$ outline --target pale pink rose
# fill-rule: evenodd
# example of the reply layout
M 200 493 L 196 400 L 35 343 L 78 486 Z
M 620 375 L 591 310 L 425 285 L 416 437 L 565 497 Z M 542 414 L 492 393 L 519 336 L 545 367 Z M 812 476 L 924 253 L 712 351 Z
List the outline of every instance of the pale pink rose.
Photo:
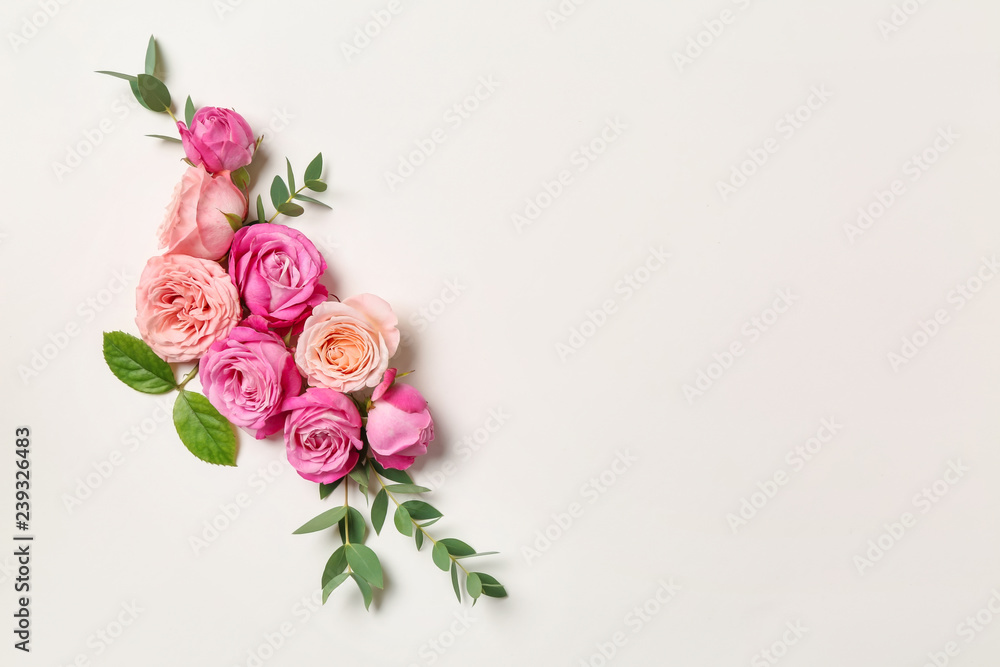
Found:
M 406 469 L 414 463 L 415 457 L 425 454 L 429 443 L 434 439 L 433 421 L 427 407 L 427 402 L 417 390 L 409 385 L 393 384 L 397 369 L 389 369 L 372 395 L 373 404 L 368 413 L 366 431 L 373 456 L 384 468 Z
M 137 308 L 136 322 L 142 339 L 162 358 L 170 363 L 191 361 L 199 358 L 215 342 L 224 339 L 237 324 L 241 315 L 241 306 L 235 286 L 229 276 L 218 263 L 185 255 L 169 254 L 150 258 L 142 272 L 136 292 Z
M 173 254 L 182 254 L 205 259 L 219 260 L 229 251 L 235 233 L 225 214 L 234 214 L 243 219 L 247 212 L 248 203 L 244 195 L 232 182 L 228 172 L 211 175 L 201 166 L 188 168 L 175 189 L 165 217 L 158 230 L 159 247 Z
M 249 164 L 253 156 L 255 141 L 252 130 L 244 118 L 233 110 L 214 107 L 203 107 L 193 115 L 190 129 L 184 122 L 178 122 L 178 128 L 186 156 L 194 165 L 204 165 L 209 172 L 233 171 Z
M 377 385 L 388 367 L 389 358 L 397 351 L 400 335 L 397 327 L 398 319 L 387 302 L 370 293 L 349 297 L 342 302 L 325 302 L 317 305 L 306 320 L 295 351 L 295 361 L 311 386 L 326 387 L 346 393 Z

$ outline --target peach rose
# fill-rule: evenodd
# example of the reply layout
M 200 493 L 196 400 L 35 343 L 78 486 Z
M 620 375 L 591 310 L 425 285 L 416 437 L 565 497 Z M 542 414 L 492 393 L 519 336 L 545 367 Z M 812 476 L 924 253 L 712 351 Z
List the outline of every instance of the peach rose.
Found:
M 229 276 L 218 263 L 185 255 L 170 254 L 151 258 L 142 272 L 136 292 L 137 306 L 136 322 L 142 339 L 161 357 L 168 362 L 182 362 L 196 360 L 214 343 L 225 338 L 240 320 L 241 306 L 236 288 Z
M 400 333 L 396 327 L 398 320 L 387 302 L 372 294 L 363 294 L 348 298 L 341 302 L 325 302 L 317 305 L 306 320 L 295 351 L 295 361 L 311 386 L 325 387 L 346 393 L 378 385 L 388 366 L 389 360 L 398 348 Z
M 202 166 L 188 168 L 175 189 L 165 217 L 158 230 L 159 247 L 172 254 L 182 254 L 205 259 L 220 260 L 229 250 L 235 233 L 225 214 L 234 214 L 242 218 L 246 216 L 248 203 L 244 195 L 233 183 L 228 172 L 212 175 Z

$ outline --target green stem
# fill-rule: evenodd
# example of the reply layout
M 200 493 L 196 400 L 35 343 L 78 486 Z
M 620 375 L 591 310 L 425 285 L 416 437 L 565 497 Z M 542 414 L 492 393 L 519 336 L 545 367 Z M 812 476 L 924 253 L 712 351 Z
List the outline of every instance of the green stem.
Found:
M 382 479 L 379 473 L 369 466 L 370 469 L 375 473 L 375 477 L 379 482 L 382 489 L 398 508 L 402 505 L 387 488 Z M 410 517 L 411 522 L 417 530 L 419 530 L 424 534 L 425 538 L 431 541 L 436 546 L 438 543 L 417 521 Z M 469 572 L 461 563 L 458 559 L 453 556 L 448 552 L 449 559 L 463 571 L 468 576 Z
M 290 195 L 289 196 L 284 203 L 291 203 L 296 195 L 300 193 L 307 188 L 304 184 L 303 186 Z M 270 223 L 281 213 L 277 209 L 275 213 L 271 218 L 265 222 Z
M 349 511 L 344 514 L 344 536 L 345 546 L 350 546 L 350 528 L 349 526 L 350 516 Z M 349 484 L 343 483 L 345 496 L 344 505 L 349 510 Z M 352 573 L 352 569 L 349 563 L 346 568 L 348 573 Z
M 178 391 L 180 391 L 184 389 L 187 383 L 197 375 L 200 366 L 196 364 L 192 370 L 184 377 L 177 387 Z

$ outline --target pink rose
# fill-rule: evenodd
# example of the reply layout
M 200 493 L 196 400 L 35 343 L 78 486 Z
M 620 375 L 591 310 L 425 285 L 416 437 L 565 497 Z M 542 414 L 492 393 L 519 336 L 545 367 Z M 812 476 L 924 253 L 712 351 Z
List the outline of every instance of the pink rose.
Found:
M 183 254 L 205 259 L 218 260 L 228 252 L 235 232 L 226 217 L 226 213 L 238 215 L 241 219 L 246 216 L 248 203 L 245 196 L 232 182 L 228 173 L 210 174 L 201 166 L 188 168 L 175 189 L 165 217 L 158 230 L 159 247 L 169 253 Z
M 274 328 L 293 327 L 302 323 L 316 305 L 326 301 L 329 292 L 319 281 L 327 267 L 325 260 L 310 240 L 300 232 L 284 225 L 263 223 L 241 228 L 235 236 L 229 261 L 229 270 L 250 312 L 263 318 Z
M 327 388 L 310 388 L 303 395 L 286 399 L 283 409 L 288 411 L 285 424 L 285 439 L 288 460 L 300 476 L 310 481 L 322 483 L 331 483 L 347 475 L 357 463 L 363 443 L 360 432 L 362 421 L 354 402 L 345 395 Z
M 342 302 L 325 302 L 317 306 L 306 320 L 295 351 L 295 361 L 311 386 L 321 386 L 347 393 L 378 384 L 399 344 L 400 334 L 396 327 L 398 320 L 388 303 L 373 294 L 363 294 L 346 299 Z
M 258 439 L 262 439 L 280 430 L 286 418 L 281 408 L 286 398 L 300 394 L 304 383 L 291 354 L 278 336 L 267 330 L 267 323 L 255 316 L 251 316 L 231 330 L 227 338 L 213 344 L 201 359 L 199 365 L 199 378 L 207 398 L 230 422 L 246 429 Z
M 397 369 L 389 369 L 384 380 L 373 393 L 373 405 L 368 413 L 366 429 L 369 444 L 376 460 L 385 468 L 406 469 L 412 465 L 416 457 L 426 453 L 428 444 L 434 439 L 433 421 L 427 407 L 427 402 L 416 389 L 407 385 L 393 385 Z
M 183 362 L 197 359 L 214 343 L 225 338 L 238 322 L 241 315 L 239 296 L 231 279 L 218 263 L 185 255 L 171 254 L 150 258 L 143 271 L 136 290 L 137 310 L 136 322 L 142 339 L 160 356 L 168 362 Z
M 203 107 L 194 114 L 190 129 L 182 122 L 177 123 L 186 156 L 195 165 L 203 165 L 210 172 L 233 171 L 249 164 L 252 160 L 255 141 L 252 130 L 244 118 L 233 110 L 213 107 Z

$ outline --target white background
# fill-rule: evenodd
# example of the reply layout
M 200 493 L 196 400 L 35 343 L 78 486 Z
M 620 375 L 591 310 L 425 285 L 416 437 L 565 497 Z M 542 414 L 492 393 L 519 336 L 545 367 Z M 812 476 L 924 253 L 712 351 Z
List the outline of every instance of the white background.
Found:
M 11 548 L 3 547 L 3 665 L 201 665 L 601 665 L 619 633 L 611 665 L 771 665 L 759 652 L 772 649 L 784 665 L 921 666 L 954 641 L 952 666 L 992 665 L 1000 651 L 1000 619 L 981 611 L 979 631 L 966 624 L 1000 588 L 1000 455 L 996 449 L 1000 280 L 976 282 L 981 265 L 1000 250 L 997 218 L 1000 6 L 991 1 L 902 3 L 914 14 L 893 14 L 893 2 L 686 2 L 589 0 L 557 21 L 558 2 L 400 2 L 391 21 L 354 55 L 343 50 L 387 2 L 48 2 L 14 1 L 2 7 L 4 215 L 0 219 L 3 331 L 1 505 L 13 531 L 14 427 L 33 429 L 33 652 L 13 651 Z M 329 506 L 285 464 L 281 442 L 243 439 L 238 469 L 202 465 L 183 448 L 155 399 L 126 389 L 106 369 L 100 354 L 102 330 L 134 332 L 134 287 L 182 164 L 177 147 L 142 135 L 172 132 L 168 119 L 134 106 L 124 82 L 93 74 L 96 69 L 139 71 L 148 35 L 158 36 L 174 100 L 236 108 L 266 137 L 257 190 L 290 158 L 299 172 L 317 151 L 324 151 L 332 212 L 313 208 L 295 223 L 326 253 L 336 294 L 377 293 L 392 303 L 412 340 L 399 360 L 432 403 L 440 439 L 414 470 L 446 514 L 437 531 L 501 553 L 480 563 L 507 584 L 510 599 L 459 607 L 446 575 L 391 529 L 369 542 L 382 557 L 389 586 L 368 614 L 348 585 L 316 612 L 301 602 L 315 591 L 334 536 L 291 536 L 292 529 Z M 439 127 L 447 139 L 395 190 L 385 178 Z M 243 492 L 252 502 L 197 554 L 189 541 Z M 859 236 L 845 229 L 897 179 L 906 191 Z M 799 471 L 785 456 L 817 433 L 824 418 L 843 426 Z M 947 321 L 896 369 L 889 359 L 941 309 Z M 578 152 L 616 118 L 625 128 L 582 173 Z M 951 461 L 969 469 L 931 506 L 913 498 L 945 476 Z M 491 409 L 508 416 L 471 457 L 462 442 L 486 425 Z M 95 634 L 115 627 L 123 603 L 142 610 L 109 646 Z M 459 126 L 444 115 L 478 90 L 484 98 Z M 527 227 L 511 222 L 530 198 L 550 205 Z M 573 179 L 553 202 L 538 194 L 564 169 Z M 725 199 L 718 189 L 735 168 L 755 173 Z M 794 304 L 774 321 L 767 311 L 781 289 L 792 292 Z M 763 166 L 741 165 L 770 138 L 779 146 Z M 616 308 L 599 330 L 583 323 L 610 298 Z M 659 271 L 642 271 L 652 246 L 672 255 Z M 710 365 L 738 340 L 745 352 L 724 369 Z M 573 354 L 558 353 L 576 328 L 592 335 Z M 628 273 L 647 281 L 631 298 L 615 287 Z M 702 371 L 716 376 L 702 396 L 684 396 Z M 858 563 L 879 539 L 892 547 L 870 566 Z M 883 533 L 907 511 L 916 522 L 895 538 Z M 761 506 L 734 529 L 732 518 L 751 497 Z M 661 580 L 681 587 L 666 605 L 655 601 Z M 447 280 L 460 284 L 459 298 L 441 308 Z M 911 159 L 927 150 L 935 163 L 913 173 Z M 781 119 L 797 112 L 802 120 L 791 134 Z M 954 291 L 966 283 L 979 290 L 970 301 Z M 772 322 L 752 340 L 753 317 Z M 118 451 L 108 478 L 93 475 Z M 798 639 L 785 630 L 796 621 L 808 630 Z M 610 473 L 619 453 L 636 461 Z M 569 528 L 557 517 L 581 505 Z

